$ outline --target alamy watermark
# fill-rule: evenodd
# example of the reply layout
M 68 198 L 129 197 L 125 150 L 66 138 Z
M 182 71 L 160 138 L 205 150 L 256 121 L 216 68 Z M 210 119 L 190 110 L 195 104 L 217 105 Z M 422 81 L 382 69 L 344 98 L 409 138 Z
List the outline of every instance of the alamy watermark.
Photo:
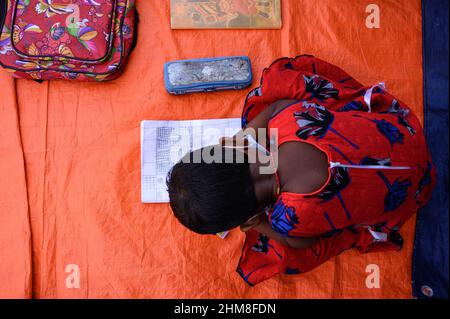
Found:
M 259 164 L 259 168 L 260 174 L 273 174 L 277 171 L 278 165 L 278 129 L 274 128 L 269 129 L 263 128 L 254 129 L 250 128 L 244 129 L 233 135 L 236 129 L 230 128 L 225 129 L 225 131 L 218 129 L 210 128 L 203 133 L 203 136 L 224 136 L 231 136 L 217 139 L 217 143 L 206 147 L 196 149 L 195 145 L 191 145 L 191 136 L 173 130 L 169 139 L 174 141 L 170 149 L 169 160 L 174 163 L 180 161 L 180 154 L 185 154 L 181 159 L 182 163 L 231 164 L 241 164 L 246 162 L 250 164 Z M 192 148 L 196 150 L 191 152 Z
M 79 289 L 80 287 L 80 269 L 78 265 L 76 264 L 70 264 L 66 266 L 65 271 L 68 274 L 65 281 L 66 287 L 70 289 L 75 289 L 73 288 Z
M 366 13 L 370 14 L 366 17 L 366 27 L 370 29 L 379 29 L 381 26 L 381 20 L 380 7 L 376 4 L 369 4 L 366 8 Z
M 365 272 L 368 273 L 368 274 L 365 281 L 366 287 L 369 289 L 379 289 L 380 287 L 380 270 L 378 265 L 376 264 L 370 264 L 366 266 Z

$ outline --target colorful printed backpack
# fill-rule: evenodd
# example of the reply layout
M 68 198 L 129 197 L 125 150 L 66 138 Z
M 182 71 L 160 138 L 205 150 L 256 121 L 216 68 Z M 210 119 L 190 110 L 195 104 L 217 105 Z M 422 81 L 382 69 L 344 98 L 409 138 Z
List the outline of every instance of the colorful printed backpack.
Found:
M 28 78 L 36 80 L 66 79 L 88 81 L 104 81 L 111 80 L 119 76 L 131 51 L 135 44 L 137 23 L 137 13 L 135 9 L 135 0 L 0 0 L 0 64 L 16 78 Z

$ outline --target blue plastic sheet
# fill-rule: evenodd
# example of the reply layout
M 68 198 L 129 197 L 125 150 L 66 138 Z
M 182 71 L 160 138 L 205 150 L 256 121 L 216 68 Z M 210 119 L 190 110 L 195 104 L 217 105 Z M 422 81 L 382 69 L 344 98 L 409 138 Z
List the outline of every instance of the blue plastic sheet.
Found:
M 423 208 L 417 218 L 416 234 L 414 249 L 412 277 L 413 281 L 413 293 L 415 298 L 448 298 L 449 284 L 449 220 L 448 187 L 449 141 L 448 137 L 449 127 L 448 111 L 449 107 L 448 65 L 449 57 L 449 47 L 448 43 L 449 35 L 448 18 L 449 4 L 448 0 L 424 0 L 422 5 L 423 9 L 423 41 L 424 81 L 424 110 L 425 122 L 424 127 L 432 156 L 438 172 L 438 181 L 431 200 L 427 206 Z

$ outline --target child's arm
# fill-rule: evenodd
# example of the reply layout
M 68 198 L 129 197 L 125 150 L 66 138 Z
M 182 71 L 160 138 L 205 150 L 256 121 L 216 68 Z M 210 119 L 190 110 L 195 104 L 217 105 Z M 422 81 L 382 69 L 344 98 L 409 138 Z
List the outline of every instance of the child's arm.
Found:
M 273 229 L 266 220 L 265 220 L 258 225 L 259 226 L 254 227 L 255 230 L 269 237 L 270 238 L 279 242 L 286 246 L 294 248 L 307 248 L 313 245 L 317 238 L 297 238 L 287 237 L 283 236 L 275 231 Z
M 278 113 L 282 110 L 288 106 L 298 102 L 298 100 L 287 99 L 283 99 L 271 104 L 264 110 L 260 113 L 251 121 L 246 125 L 247 129 L 251 128 L 257 131 L 260 128 L 267 128 L 269 120 L 277 113 Z
M 255 130 L 256 135 L 258 134 L 258 129 L 263 128 L 267 129 L 268 123 L 272 116 L 279 112 L 286 107 L 293 104 L 299 101 L 288 99 L 283 99 L 269 105 L 266 109 L 261 112 L 251 121 L 246 125 L 245 129 L 251 129 Z M 236 137 L 241 135 L 244 130 L 240 130 L 235 136 L 231 137 L 225 137 L 220 139 L 220 144 L 222 145 L 226 143 L 233 143 L 233 145 L 239 145 L 244 141 L 236 141 Z M 257 141 L 259 136 L 253 136 Z
M 264 215 L 260 215 L 262 216 L 249 222 L 241 226 L 241 231 L 247 231 L 253 229 L 282 244 L 294 248 L 307 248 L 313 245 L 317 238 L 298 238 L 286 237 L 280 234 L 273 230 L 273 229 L 269 224 L 267 220 Z

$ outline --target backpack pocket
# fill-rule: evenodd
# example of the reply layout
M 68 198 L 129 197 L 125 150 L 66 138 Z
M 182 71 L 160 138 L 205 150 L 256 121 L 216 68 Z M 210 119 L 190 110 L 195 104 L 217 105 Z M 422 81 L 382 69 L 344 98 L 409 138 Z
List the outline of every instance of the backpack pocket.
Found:
M 89 3 L 79 0 L 68 4 L 63 1 L 52 1 L 30 0 L 26 1 L 14 1 L 12 10 L 11 45 L 17 55 L 27 59 L 79 61 L 85 63 L 98 63 L 104 61 L 111 54 L 117 1 L 109 0 L 100 0 Z

